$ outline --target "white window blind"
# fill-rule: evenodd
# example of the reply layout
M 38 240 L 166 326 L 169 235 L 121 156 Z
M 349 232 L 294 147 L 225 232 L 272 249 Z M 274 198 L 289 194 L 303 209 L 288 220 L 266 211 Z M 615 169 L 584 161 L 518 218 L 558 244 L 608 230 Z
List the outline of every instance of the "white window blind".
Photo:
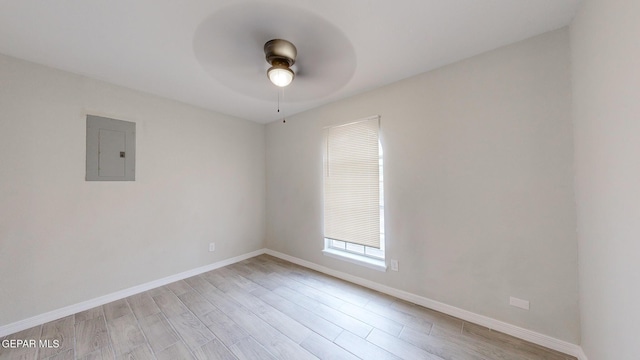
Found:
M 348 124 L 332 127 L 325 129 L 325 142 L 326 150 L 324 164 L 324 216 L 325 238 L 359 244 L 380 249 L 380 204 L 379 153 L 379 116 Z

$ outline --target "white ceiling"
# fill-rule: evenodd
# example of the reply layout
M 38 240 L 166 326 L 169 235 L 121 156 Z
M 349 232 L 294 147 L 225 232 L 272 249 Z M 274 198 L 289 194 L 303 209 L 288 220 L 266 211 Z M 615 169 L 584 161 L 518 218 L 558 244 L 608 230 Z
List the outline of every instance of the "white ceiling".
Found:
M 233 0 L 0 0 L 0 53 L 80 74 L 261 123 L 270 122 L 282 118 L 276 111 L 277 89 L 268 82 L 262 45 L 271 38 L 283 38 L 293 42 L 298 48 L 297 75 L 293 83 L 285 89 L 282 109 L 289 115 L 356 94 L 569 24 L 581 0 L 314 0 L 239 1 Z

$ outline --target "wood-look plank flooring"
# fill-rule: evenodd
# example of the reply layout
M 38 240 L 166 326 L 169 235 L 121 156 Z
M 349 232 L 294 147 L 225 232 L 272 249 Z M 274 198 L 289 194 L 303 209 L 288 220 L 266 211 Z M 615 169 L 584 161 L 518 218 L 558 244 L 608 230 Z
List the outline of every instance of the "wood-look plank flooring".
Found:
M 574 358 L 477 325 L 388 296 L 266 255 L 262 255 L 219 269 L 183 280 L 10 335 L 2 339 L 56 340 L 61 346 L 12 349 L 0 348 L 0 359 L 148 359 L 154 360 L 172 359 L 268 359 L 372 359 L 503 360 L 522 359 L 569 360 Z

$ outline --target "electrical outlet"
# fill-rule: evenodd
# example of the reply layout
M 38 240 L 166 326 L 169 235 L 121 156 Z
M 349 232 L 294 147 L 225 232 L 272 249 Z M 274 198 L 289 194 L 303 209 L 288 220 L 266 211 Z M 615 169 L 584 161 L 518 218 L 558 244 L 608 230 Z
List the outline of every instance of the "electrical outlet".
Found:
M 529 301 L 520 299 L 514 297 L 510 297 L 509 299 L 509 303 L 512 307 L 513 306 L 526 310 L 529 310 Z
M 215 242 L 214 244 L 213 242 L 209 244 L 209 252 L 214 252 L 215 250 Z
M 399 271 L 399 265 L 398 260 L 392 259 L 390 261 L 391 270 L 394 271 Z

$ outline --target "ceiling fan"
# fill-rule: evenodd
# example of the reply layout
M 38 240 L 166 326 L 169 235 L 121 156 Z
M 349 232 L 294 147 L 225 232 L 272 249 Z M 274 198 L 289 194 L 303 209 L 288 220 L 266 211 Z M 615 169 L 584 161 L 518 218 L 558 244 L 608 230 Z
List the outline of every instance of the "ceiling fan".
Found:
M 277 94 L 284 96 L 282 90 L 286 90 L 287 102 L 293 112 L 303 104 L 332 96 L 349 82 L 355 73 L 356 63 L 355 49 L 344 33 L 332 23 L 312 12 L 293 6 L 250 2 L 233 5 L 220 10 L 203 20 L 194 34 L 193 46 L 196 57 L 203 68 L 214 80 L 240 95 L 262 100 L 265 107 L 276 98 Z M 274 87 L 279 90 L 276 94 Z
M 265 57 L 267 62 L 272 66 L 267 71 L 267 76 L 273 84 L 279 87 L 286 87 L 292 82 L 295 76 L 294 71 L 290 68 L 295 62 L 297 54 L 297 49 L 291 42 L 281 39 L 273 39 L 266 42 L 264 46 Z

